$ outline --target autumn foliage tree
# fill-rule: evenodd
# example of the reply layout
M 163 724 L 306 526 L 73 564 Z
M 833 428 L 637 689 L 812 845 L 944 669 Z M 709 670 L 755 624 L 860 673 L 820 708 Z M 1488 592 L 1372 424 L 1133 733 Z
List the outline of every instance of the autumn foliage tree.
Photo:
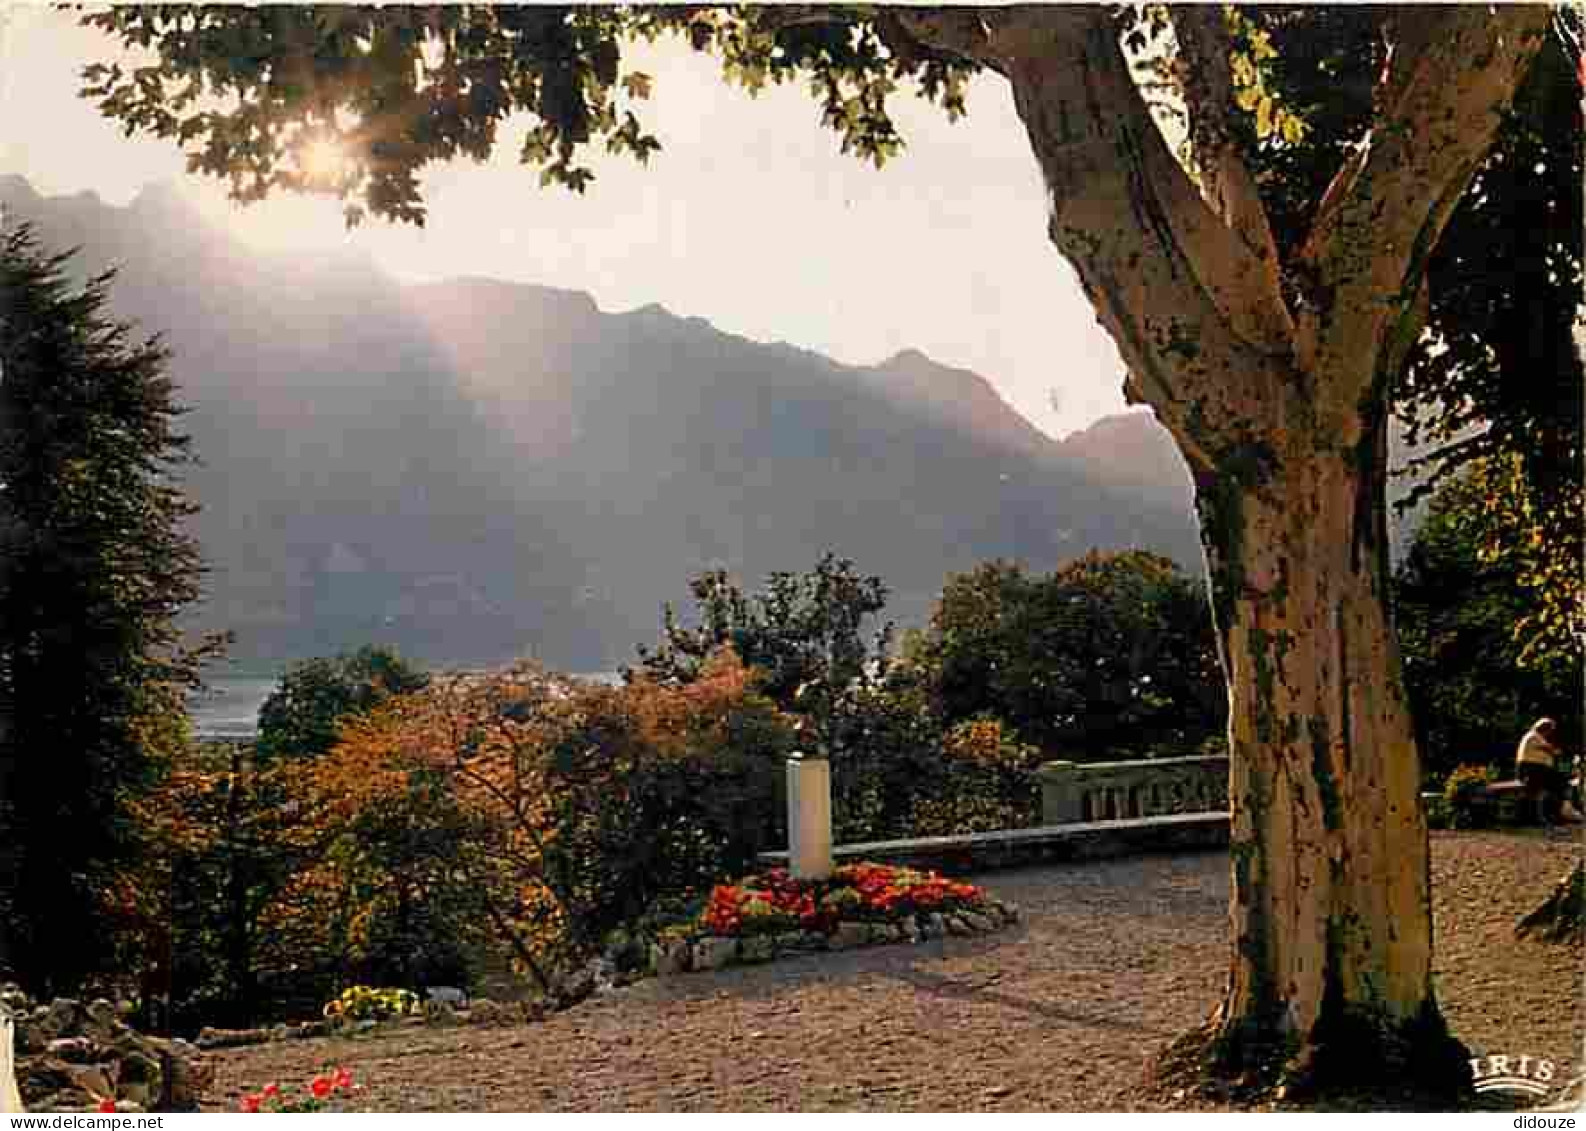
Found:
M 616 929 L 634 927 L 667 902 L 682 906 L 719 879 L 752 870 L 757 852 L 786 843 L 780 769 L 796 738 L 792 721 L 757 689 L 761 676 L 725 649 L 703 658 L 686 684 L 664 685 L 641 676 L 621 688 L 581 684 L 527 665 L 501 672 L 441 674 L 359 709 L 338 712 L 329 746 L 277 748 L 267 757 L 242 745 L 201 745 L 139 812 L 160 843 L 138 921 L 167 927 L 148 947 L 146 998 L 172 1000 L 168 1021 L 179 1027 L 309 1016 L 344 987 L 359 983 L 407 986 L 472 984 L 510 960 L 549 999 L 577 996 L 567 977 Z M 317 688 L 330 667 L 300 666 Z
M 124 954 L 126 968 L 140 970 L 146 1024 L 184 1028 L 219 1021 L 243 1026 L 263 1018 L 315 1013 L 327 995 L 357 976 L 417 978 L 457 960 L 411 909 L 410 891 L 431 881 L 447 846 L 467 830 L 447 825 L 436 797 L 419 788 L 349 817 L 318 788 L 320 766 L 343 728 L 383 703 L 424 686 L 427 677 L 386 649 L 370 647 L 339 656 L 306 661 L 289 668 L 262 708 L 258 742 L 186 743 L 173 754 L 160 786 L 138 802 L 132 817 L 147 847 L 118 889 L 124 912 L 114 935 L 136 942 L 137 951 Z M 432 813 L 421 838 L 412 843 L 381 835 L 389 826 L 409 824 L 403 805 Z M 360 838 L 382 847 L 384 854 L 353 849 Z
M 1428 319 L 1428 264 L 1555 18 L 1541 5 L 1371 7 L 1361 47 L 1346 59 L 1309 53 L 1321 15 L 1187 5 L 1162 9 L 1048 6 L 960 9 L 874 8 L 120 8 L 86 17 L 92 24 L 158 56 L 149 70 L 93 69 L 89 89 L 107 115 L 185 147 L 193 169 L 227 178 L 244 200 L 280 189 L 330 190 L 355 209 L 413 222 L 424 216 L 419 171 L 431 161 L 490 153 L 501 121 L 519 110 L 536 116 L 522 154 L 547 180 L 587 188 L 579 150 L 593 140 L 645 160 L 658 146 L 638 117 L 651 82 L 622 68 L 623 39 L 675 31 L 722 59 L 728 78 L 749 87 L 804 77 L 844 147 L 881 161 L 901 144 L 887 105 L 903 82 L 956 113 L 969 74 L 986 71 L 1006 81 L 1050 196 L 1046 235 L 1070 263 L 1127 368 L 1126 394 L 1153 407 L 1193 470 L 1230 706 L 1233 890 L 1229 979 L 1219 1011 L 1186 1061 L 1294 1086 L 1407 1078 L 1446 1088 L 1464 1078 L 1465 1056 L 1446 1036 L 1433 991 L 1428 852 L 1415 741 L 1388 614 L 1384 487 L 1389 393 Z M 1132 65 L 1173 32 L 1168 73 L 1188 129 L 1182 153 L 1161 132 Z M 1288 105 L 1270 67 L 1289 56 L 1325 75 L 1315 108 Z M 315 174 L 309 153 L 325 141 L 351 157 L 336 175 Z M 1333 124 L 1308 134 L 1308 117 Z
M 294 812 L 289 837 L 295 867 L 272 888 L 259 908 L 255 962 L 272 1008 L 310 1012 L 349 985 L 416 987 L 467 984 L 491 938 L 486 897 L 468 863 L 486 830 L 454 794 L 446 775 L 430 768 L 359 756 L 361 737 L 378 724 L 379 712 L 351 719 L 339 744 L 318 758 L 272 771 L 284 776 Z
M 431 901 L 460 886 L 467 891 L 494 939 L 546 993 L 562 992 L 562 976 L 614 929 L 639 921 L 659 899 L 701 890 L 725 876 L 751 871 L 756 852 L 780 845 L 785 834 L 777 792 L 780 766 L 794 739 L 789 722 L 757 688 L 750 671 L 728 649 L 708 657 L 689 684 L 667 687 L 640 676 L 622 688 L 572 684 L 527 666 L 504 673 L 451 675 L 356 722 L 318 769 L 314 795 L 356 833 L 349 845 L 376 860 L 409 860 L 414 868 L 440 864 L 447 876 L 412 887 Z M 444 856 L 432 857 L 438 824 L 468 832 L 446 843 Z M 417 789 L 434 801 L 410 805 Z

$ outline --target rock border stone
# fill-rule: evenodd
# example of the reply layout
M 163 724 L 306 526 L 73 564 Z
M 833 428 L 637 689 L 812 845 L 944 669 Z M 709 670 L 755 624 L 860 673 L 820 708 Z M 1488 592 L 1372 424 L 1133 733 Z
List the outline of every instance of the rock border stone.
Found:
M 799 930 L 735 937 L 688 933 L 645 942 L 624 932 L 598 956 L 558 980 L 554 992 L 544 1001 L 501 1002 L 479 997 L 460 1007 L 448 1001 L 427 1001 L 417 1013 L 377 1020 L 316 1020 L 243 1029 L 203 1028 L 192 1043 L 175 1041 L 193 1053 L 292 1040 L 359 1037 L 407 1028 L 531 1024 L 593 996 L 604 995 L 643 979 L 720 970 L 733 966 L 763 964 L 787 957 L 884 945 L 913 945 L 948 937 L 973 937 L 994 934 L 1020 921 L 1018 905 L 988 896 L 977 904 L 944 912 L 919 912 L 894 920 L 840 919 L 830 933 Z M 51 1007 L 40 1007 L 41 1031 L 56 1032 Z
M 14 1025 L 16 1082 L 26 1111 L 41 1114 L 98 1111 L 100 1104 L 109 1100 L 120 1113 L 196 1111 L 202 1094 L 213 1082 L 214 1070 L 198 1048 L 187 1041 L 141 1034 L 125 1023 L 121 1009 L 104 998 L 86 1002 L 62 997 L 45 1004 L 33 1000 L 14 984 L 0 985 L 0 1009 L 9 1015 Z
M 550 1010 L 540 1002 L 500 1002 L 478 997 L 462 1009 L 445 1002 L 427 1002 L 419 1012 L 381 1019 L 360 1019 L 340 1021 L 321 1020 L 243 1029 L 202 1028 L 193 1043 L 201 1050 L 233 1048 L 283 1041 L 328 1038 L 349 1038 L 413 1027 L 448 1027 L 464 1025 L 493 1025 L 527 1023 L 543 1020 Z
M 484 998 L 472 999 L 464 1009 L 439 1001 L 426 1002 L 420 1013 L 374 1021 L 315 1021 L 239 1030 L 204 1028 L 194 1042 L 199 1049 L 218 1049 L 288 1040 L 371 1035 L 401 1028 L 532 1023 L 593 996 L 610 993 L 644 979 L 721 970 L 732 966 L 765 964 L 789 956 L 842 951 L 877 945 L 912 945 L 948 937 L 974 937 L 996 933 L 1019 921 L 1021 912 L 1015 904 L 988 897 L 979 904 L 946 912 L 921 912 L 896 920 L 840 919 L 830 934 L 800 930 L 735 937 L 690 933 L 638 945 L 639 939 L 624 933 L 600 955 L 561 979 L 550 1001 L 499 1002 Z

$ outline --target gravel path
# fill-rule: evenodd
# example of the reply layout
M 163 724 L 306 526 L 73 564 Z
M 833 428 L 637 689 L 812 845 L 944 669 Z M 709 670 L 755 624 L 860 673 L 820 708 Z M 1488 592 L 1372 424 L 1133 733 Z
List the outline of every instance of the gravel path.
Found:
M 1227 855 L 1209 854 L 1146 857 L 988 874 L 977 880 L 1024 910 L 1021 925 L 995 936 L 795 958 L 764 966 L 645 982 L 533 1026 L 417 1031 L 357 1040 L 292 1042 L 217 1053 L 216 1100 L 229 1108 L 242 1091 L 271 1080 L 300 1081 L 330 1063 L 348 1065 L 367 1088 L 362 1105 L 375 1111 L 1104 1110 L 1139 1107 L 1139 1084 L 1149 1059 L 1169 1038 L 1199 1023 L 1218 999 L 1226 968 Z M 1580 851 L 1579 841 L 1508 832 L 1432 834 L 1439 994 L 1451 1026 L 1474 1052 L 1522 1052 L 1552 1058 L 1576 1075 L 1586 1032 L 1581 953 L 1570 948 L 1512 940 L 1514 919 L 1542 899 Z

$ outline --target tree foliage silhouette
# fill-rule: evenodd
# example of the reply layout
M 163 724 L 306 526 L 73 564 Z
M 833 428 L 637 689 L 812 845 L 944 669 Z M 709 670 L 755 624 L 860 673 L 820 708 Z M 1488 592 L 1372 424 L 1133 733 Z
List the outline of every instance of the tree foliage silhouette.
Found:
M 69 256 L 46 253 L 25 225 L 0 236 L 0 962 L 38 994 L 73 989 L 111 960 L 113 938 L 99 924 L 140 848 L 135 803 L 153 788 L 186 735 L 184 694 L 195 682 L 200 653 L 182 648 L 174 617 L 199 594 L 199 548 L 181 525 L 195 509 L 174 477 L 189 456 L 162 347 L 105 314 L 112 274 L 75 288 L 65 274 Z

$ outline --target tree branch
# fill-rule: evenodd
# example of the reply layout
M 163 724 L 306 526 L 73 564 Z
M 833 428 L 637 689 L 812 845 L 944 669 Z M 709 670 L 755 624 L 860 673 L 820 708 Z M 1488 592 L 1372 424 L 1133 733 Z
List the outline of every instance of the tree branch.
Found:
M 1190 140 L 1202 180 L 1202 194 L 1211 208 L 1245 245 L 1265 269 L 1263 283 L 1277 299 L 1283 323 L 1291 333 L 1294 325 L 1281 297 L 1279 257 L 1270 223 L 1256 186 L 1230 130 L 1234 94 L 1230 58 L 1232 45 L 1221 5 L 1174 6 L 1172 13 L 1182 66 L 1185 101 L 1190 123 Z
M 877 24 L 885 36 L 892 30 L 901 31 L 918 43 L 949 53 L 1002 74 L 1006 74 L 1003 62 L 992 49 L 987 17 L 993 13 L 982 9 L 900 7 L 883 9 L 878 16 Z
M 1345 427 L 1376 376 L 1376 365 L 1361 363 L 1391 344 L 1418 292 L 1431 254 L 1446 223 L 1484 157 L 1517 86 L 1543 40 L 1552 12 L 1539 4 L 1448 7 L 1409 6 L 1396 10 L 1393 53 L 1379 86 L 1377 124 L 1355 158 L 1341 170 L 1328 189 L 1299 257 L 1308 290 L 1296 337 L 1301 367 L 1315 376 L 1319 410 L 1337 414 Z
M 1005 60 L 1015 99 L 1051 195 L 1050 237 L 1075 268 L 1131 373 L 1126 391 L 1152 405 L 1192 460 L 1211 467 L 1219 452 L 1259 431 L 1255 407 L 1270 403 L 1292 378 L 1290 320 L 1267 264 L 1214 213 L 1171 153 L 1131 76 L 1109 16 L 1100 8 L 1052 7 L 1009 10 L 989 20 L 992 50 Z

